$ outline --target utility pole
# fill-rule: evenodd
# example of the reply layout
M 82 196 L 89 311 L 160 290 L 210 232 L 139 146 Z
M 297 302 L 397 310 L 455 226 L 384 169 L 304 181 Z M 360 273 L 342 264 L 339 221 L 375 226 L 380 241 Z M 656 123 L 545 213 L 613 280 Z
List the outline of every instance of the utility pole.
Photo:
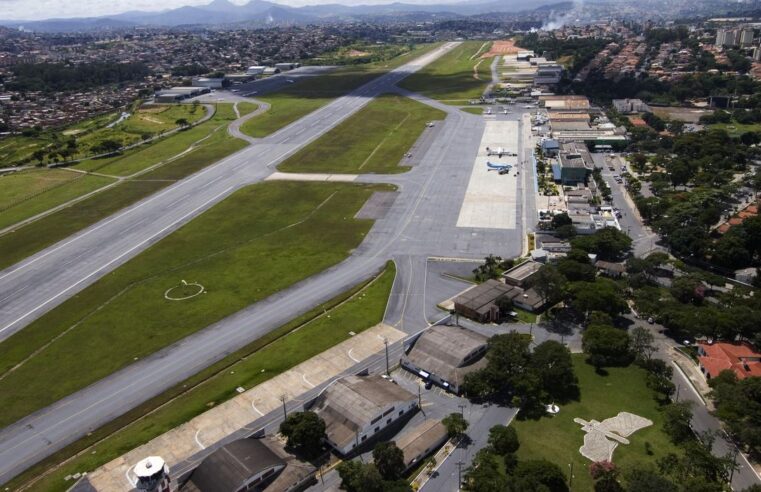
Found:
M 457 491 L 461 490 L 462 482 L 462 470 L 463 460 L 462 462 L 461 460 L 457 462 L 458 470 L 458 484 Z
M 730 487 L 732 482 L 735 470 L 737 467 L 737 462 L 736 458 L 739 453 L 739 449 L 736 444 L 732 443 L 734 447 L 734 451 L 732 461 L 732 465 L 729 478 L 729 481 Z
M 388 341 L 388 337 L 384 337 L 383 339 L 385 347 L 386 368 L 386 375 L 390 377 L 389 364 Z
M 680 387 L 682 385 L 678 384 L 677 384 L 675 399 L 675 402 L 679 402 L 679 399 Z
M 284 420 L 287 419 L 286 401 L 287 397 L 286 394 L 282 394 L 280 397 L 280 399 L 282 403 L 283 406 Z
M 572 490 L 573 471 L 573 459 L 569 465 L 570 469 L 569 482 L 569 491 Z
M 467 406 L 463 404 L 459 404 L 458 407 L 459 407 L 461 412 L 461 415 L 464 419 L 464 408 Z

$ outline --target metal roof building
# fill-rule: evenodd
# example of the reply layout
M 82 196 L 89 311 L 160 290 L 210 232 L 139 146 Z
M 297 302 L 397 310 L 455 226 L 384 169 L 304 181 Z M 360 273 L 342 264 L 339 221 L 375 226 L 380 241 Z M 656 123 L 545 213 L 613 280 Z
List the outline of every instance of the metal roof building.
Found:
M 417 409 L 417 396 L 395 384 L 379 376 L 348 376 L 338 380 L 324 391 L 318 398 L 313 409 L 325 421 L 327 442 L 341 454 L 348 454 L 379 433 L 409 412 Z
M 480 322 L 499 321 L 499 313 L 496 304 L 496 300 L 504 296 L 512 298 L 520 294 L 514 287 L 495 280 L 488 280 L 485 282 L 475 286 L 455 297 L 454 302 L 455 310 L 457 313 Z
M 402 367 L 452 392 L 459 393 L 466 374 L 475 370 L 484 365 L 485 361 L 482 357 L 487 349 L 488 338 L 469 329 L 458 327 L 436 325 L 422 333 L 410 351 L 402 360 Z
M 285 468 L 286 462 L 258 439 L 247 438 L 234 441 L 221 447 L 204 459 L 191 475 L 189 480 L 182 488 L 182 492 L 234 492 L 246 490 L 256 487 L 261 490 L 263 484 L 273 478 L 278 473 Z

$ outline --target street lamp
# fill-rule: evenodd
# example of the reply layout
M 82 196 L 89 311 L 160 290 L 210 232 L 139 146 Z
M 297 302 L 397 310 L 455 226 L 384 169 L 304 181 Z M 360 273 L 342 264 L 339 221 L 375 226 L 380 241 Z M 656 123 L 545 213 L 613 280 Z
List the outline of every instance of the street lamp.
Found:
M 390 377 L 389 364 L 388 341 L 388 337 L 383 337 L 383 340 L 385 348 L 386 369 L 386 375 Z

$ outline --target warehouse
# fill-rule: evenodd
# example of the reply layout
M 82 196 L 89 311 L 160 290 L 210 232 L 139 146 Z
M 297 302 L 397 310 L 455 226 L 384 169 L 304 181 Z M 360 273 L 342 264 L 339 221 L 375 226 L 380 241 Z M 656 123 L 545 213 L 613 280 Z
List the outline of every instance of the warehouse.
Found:
M 318 398 L 313 409 L 326 423 L 326 442 L 341 455 L 348 455 L 395 423 L 417 409 L 418 396 L 379 376 L 349 376 L 338 380 L 324 391 Z
M 459 393 L 466 374 L 478 369 L 486 364 L 482 357 L 487 349 L 488 338 L 467 328 L 436 325 L 422 333 L 410 351 L 402 360 L 402 367 L 429 381 L 453 393 Z
M 511 299 L 519 294 L 514 287 L 495 280 L 489 280 L 467 290 L 459 295 L 454 300 L 454 307 L 456 313 L 482 323 L 487 322 L 496 322 L 501 320 L 499 309 L 496 303 L 498 299 L 505 296 Z

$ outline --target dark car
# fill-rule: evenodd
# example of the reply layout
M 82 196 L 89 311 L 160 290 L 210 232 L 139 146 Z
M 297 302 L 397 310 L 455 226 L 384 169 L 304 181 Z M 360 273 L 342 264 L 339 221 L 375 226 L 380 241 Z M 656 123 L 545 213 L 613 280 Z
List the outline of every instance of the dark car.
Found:
M 430 390 L 431 389 L 433 385 L 432 381 L 428 380 L 427 382 L 426 380 L 425 386 L 424 386 L 426 390 Z

